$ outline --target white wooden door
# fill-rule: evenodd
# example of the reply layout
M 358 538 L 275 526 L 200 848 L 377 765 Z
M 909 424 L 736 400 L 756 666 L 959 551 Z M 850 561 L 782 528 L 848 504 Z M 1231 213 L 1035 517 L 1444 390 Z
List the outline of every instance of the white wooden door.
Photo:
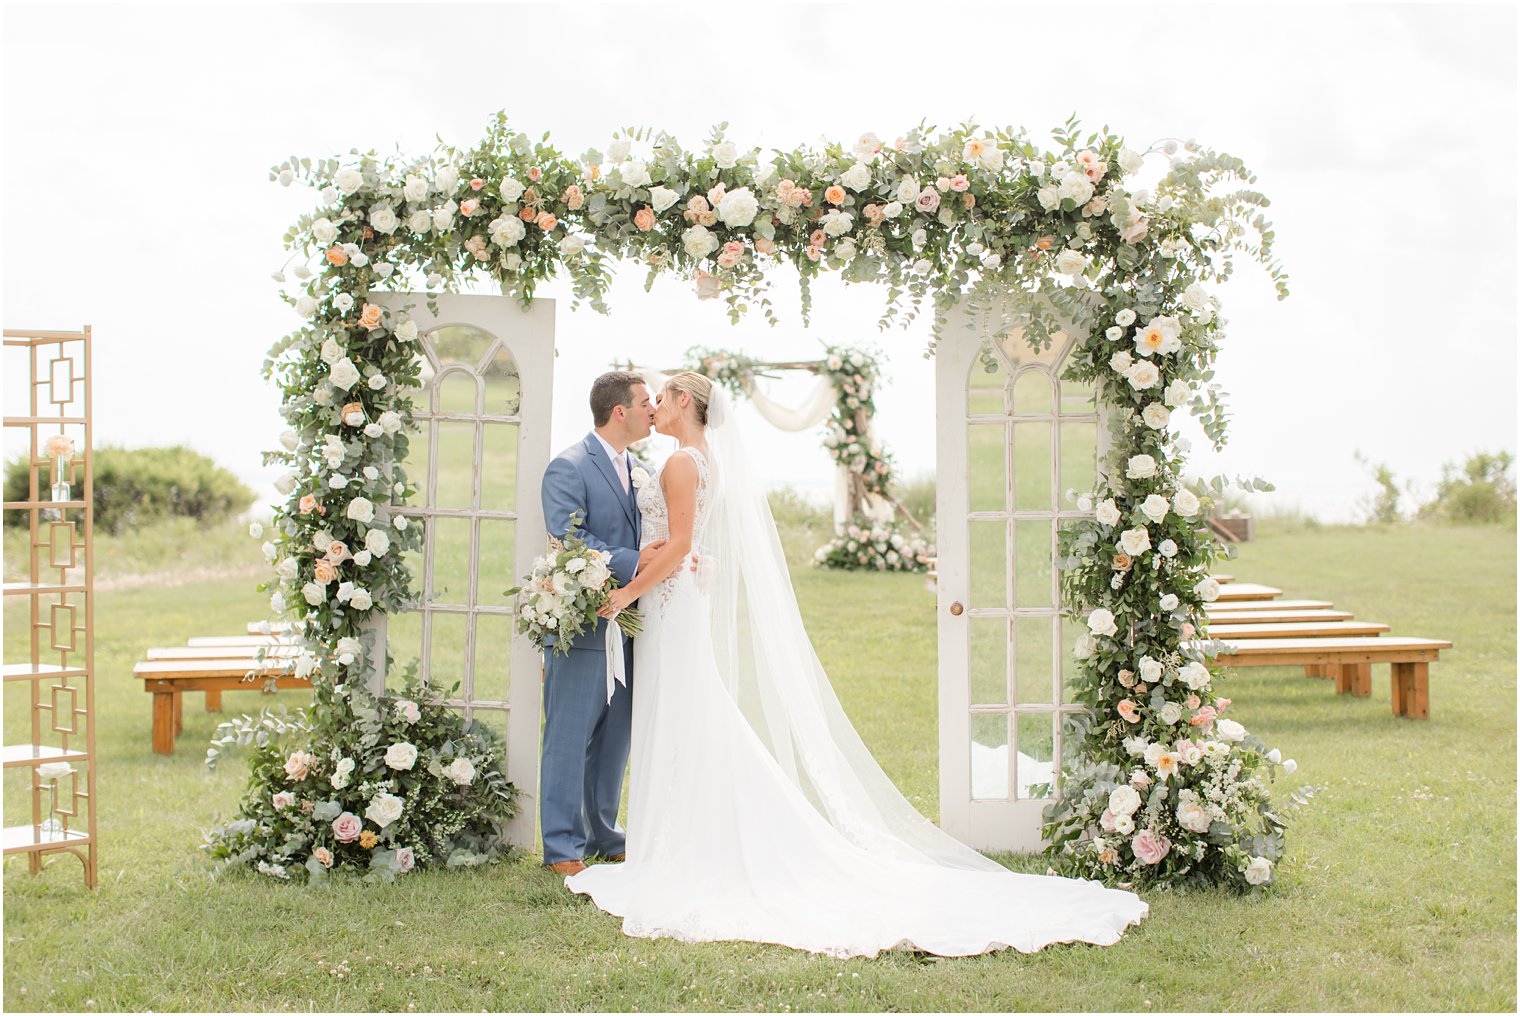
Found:
M 458 689 L 444 701 L 493 727 L 507 742 L 507 774 L 520 794 L 519 812 L 507 828 L 508 841 L 530 850 L 534 847 L 539 754 L 541 657 L 525 636 L 516 636 L 512 603 L 504 593 L 529 571 L 545 544 L 539 487 L 549 460 L 554 352 L 554 302 L 538 299 L 527 310 L 501 295 L 444 295 L 436 298 L 437 313 L 430 310 L 425 294 L 397 293 L 377 298 L 390 311 L 406 309 L 420 329 L 423 391 L 414 397 L 416 430 L 399 465 L 419 493 L 397 511 L 423 527 L 422 551 L 408 559 L 418 599 L 413 609 L 382 617 L 376 625 L 379 644 L 387 645 L 396 665 L 389 681 L 396 686 L 400 668 L 415 657 L 423 680 L 442 692 L 458 682 Z M 387 680 L 377 667 L 369 676 L 372 688 Z
M 1071 649 L 1082 624 L 1060 617 L 1059 577 L 1053 565 L 1059 526 L 1083 516 L 1067 492 L 1092 490 L 1103 432 L 1091 386 L 1060 380 L 1064 360 L 1078 338 L 1074 329 L 1057 333 L 1049 349 L 1035 354 L 1018 328 L 1006 329 L 963 310 L 951 316 L 937 350 L 938 595 L 941 823 L 947 831 L 980 850 L 1038 851 L 1044 810 L 1052 798 L 1062 758 L 1064 717 L 1083 708 L 1067 702 L 1066 686 L 1073 676 Z

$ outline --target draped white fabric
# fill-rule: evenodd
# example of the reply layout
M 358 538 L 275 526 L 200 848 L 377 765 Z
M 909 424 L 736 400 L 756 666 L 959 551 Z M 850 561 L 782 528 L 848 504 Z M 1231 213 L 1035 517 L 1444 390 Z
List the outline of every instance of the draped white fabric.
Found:
M 782 405 L 761 391 L 757 384 L 751 384 L 747 391 L 750 401 L 764 419 L 781 430 L 795 432 L 813 427 L 827 419 L 837 402 L 837 391 L 827 377 L 821 377 L 811 393 L 798 407 L 790 408 Z

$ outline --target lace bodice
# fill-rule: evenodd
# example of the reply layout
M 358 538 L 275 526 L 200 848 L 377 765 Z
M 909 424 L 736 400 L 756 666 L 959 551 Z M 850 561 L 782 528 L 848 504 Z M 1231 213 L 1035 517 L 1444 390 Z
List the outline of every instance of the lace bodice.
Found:
M 641 548 L 657 540 L 668 539 L 670 534 L 668 509 L 658 473 L 638 491 L 637 500 L 641 515 Z M 676 454 L 688 453 L 696 465 L 699 475 L 692 535 L 692 545 L 694 549 L 699 546 L 708 512 L 710 489 L 710 470 L 706 457 L 696 447 L 679 448 Z M 667 605 L 681 577 L 691 573 L 684 563 L 670 577 L 660 582 L 654 589 L 662 606 Z

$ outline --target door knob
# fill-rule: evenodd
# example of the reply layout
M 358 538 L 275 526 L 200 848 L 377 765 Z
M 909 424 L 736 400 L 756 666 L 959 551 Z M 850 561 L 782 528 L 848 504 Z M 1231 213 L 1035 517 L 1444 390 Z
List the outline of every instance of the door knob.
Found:
M 951 614 L 954 616 L 959 616 L 963 613 L 964 607 L 959 601 L 954 601 L 949 608 Z

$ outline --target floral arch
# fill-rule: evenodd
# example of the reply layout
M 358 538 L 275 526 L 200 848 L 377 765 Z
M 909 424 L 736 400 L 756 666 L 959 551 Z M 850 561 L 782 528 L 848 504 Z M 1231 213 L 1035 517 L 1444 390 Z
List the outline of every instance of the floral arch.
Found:
M 419 382 L 418 325 L 370 298 L 386 290 L 455 291 L 464 278 L 487 276 L 526 306 L 543 280 L 563 271 L 575 297 L 601 311 L 614 260 L 691 279 L 699 298 L 725 299 L 733 317 L 758 312 L 775 321 L 765 279 L 768 267 L 786 262 L 800 274 L 806 317 L 809 283 L 823 273 L 887 287 L 882 325 L 932 310 L 937 337 L 954 306 L 995 307 L 1038 350 L 1064 325 L 1086 336 L 1069 357 L 1068 377 L 1093 383 L 1111 425 L 1097 489 L 1081 494 L 1082 518 L 1061 533 L 1062 607 L 1089 629 L 1076 647 L 1081 686 L 1080 758 L 1060 776 L 1060 799 L 1046 812 L 1050 862 L 1061 871 L 1115 882 L 1262 884 L 1283 852 L 1282 825 L 1266 789 L 1278 756 L 1223 713 L 1206 660 L 1204 604 L 1218 594 L 1207 568 L 1221 554 L 1203 520 L 1224 479 L 1189 489 L 1170 414 L 1186 406 L 1217 445 L 1224 440 L 1225 415 L 1211 369 L 1223 325 L 1206 285 L 1229 277 L 1239 256 L 1260 262 L 1287 295 L 1255 180 L 1239 159 L 1189 143 L 1138 153 L 1107 129 L 1084 136 L 1070 120 L 1042 151 L 1021 130 L 917 127 L 889 144 L 867 133 L 855 143 L 766 153 L 738 148 L 721 129 L 693 151 L 666 134 L 626 130 L 606 147 L 572 156 L 512 129 L 500 113 L 477 147 L 412 157 L 359 153 L 316 161 L 293 158 L 270 172 L 284 186 L 299 180 L 315 188 L 319 203 L 285 234 L 294 264 L 276 275 L 304 323 L 273 346 L 264 369 L 283 389 L 284 446 L 266 457 L 288 467 L 270 543 L 272 610 L 292 616 L 307 645 L 296 666 L 315 680 L 318 712 L 363 694 L 345 684 L 365 666 L 364 620 L 408 602 L 413 577 L 401 559 L 417 538 L 390 509 L 416 492 L 400 467 Z M 1154 156 L 1170 166 L 1150 191 L 1126 185 Z M 312 536 L 364 551 L 330 560 Z

